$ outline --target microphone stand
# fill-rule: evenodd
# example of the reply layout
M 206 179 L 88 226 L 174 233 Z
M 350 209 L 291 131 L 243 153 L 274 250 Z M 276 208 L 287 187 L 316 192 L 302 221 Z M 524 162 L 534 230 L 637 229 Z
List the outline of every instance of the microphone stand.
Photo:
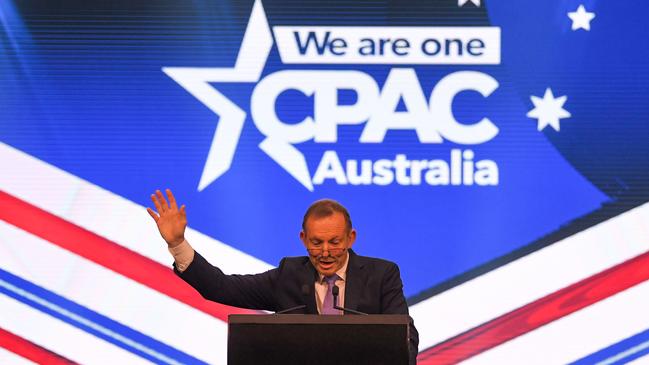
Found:
M 358 315 L 367 315 L 369 314 L 358 311 L 338 306 L 337 303 L 339 292 L 339 287 L 334 284 L 333 289 L 332 287 L 333 301 L 333 308 L 345 312 Z
M 302 309 L 307 307 L 304 303 L 303 305 L 299 305 L 285 309 L 275 313 L 273 314 L 283 314 L 297 310 Z M 310 293 L 309 285 L 305 284 L 303 284 L 301 288 L 302 296 L 307 297 Z
M 286 309 L 280 311 L 273 314 L 280 315 L 278 314 L 283 314 L 297 310 L 301 309 L 306 308 L 306 305 L 300 305 L 296 306 Z

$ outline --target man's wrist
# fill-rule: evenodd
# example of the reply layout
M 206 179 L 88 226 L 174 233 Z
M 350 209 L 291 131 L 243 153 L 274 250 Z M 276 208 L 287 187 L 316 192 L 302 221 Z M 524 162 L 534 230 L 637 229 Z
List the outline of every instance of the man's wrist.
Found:
M 180 245 L 184 242 L 186 242 L 184 236 L 179 239 L 175 240 L 171 242 L 167 242 L 168 246 L 169 249 L 174 248 Z
M 194 257 L 194 250 L 185 238 L 181 243 L 173 247 L 169 246 L 168 249 L 171 254 L 174 258 L 176 265 L 177 271 L 181 272 L 185 271 L 192 262 Z

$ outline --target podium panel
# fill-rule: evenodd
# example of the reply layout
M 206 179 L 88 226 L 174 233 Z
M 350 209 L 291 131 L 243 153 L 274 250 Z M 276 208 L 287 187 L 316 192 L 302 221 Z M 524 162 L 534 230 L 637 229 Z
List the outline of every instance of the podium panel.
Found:
M 409 360 L 408 347 L 408 327 L 409 317 L 405 315 L 374 315 L 360 316 L 350 315 L 338 316 L 304 315 L 286 314 L 288 315 L 229 315 L 228 350 L 228 365 L 255 364 L 282 364 L 337 365 L 341 364 L 360 365 L 407 365 Z

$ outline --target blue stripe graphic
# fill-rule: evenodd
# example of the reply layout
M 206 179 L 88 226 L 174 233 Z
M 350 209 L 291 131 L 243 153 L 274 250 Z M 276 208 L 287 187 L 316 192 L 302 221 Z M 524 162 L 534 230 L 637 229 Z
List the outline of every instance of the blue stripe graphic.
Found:
M 97 337 L 139 356 L 158 364 L 207 364 L 194 357 L 133 329 L 45 289 L 8 272 L 0 269 L 0 292 L 23 303 L 50 315 Z
M 574 362 L 570 365 L 585 365 L 589 364 L 608 365 L 614 365 L 625 364 L 631 361 L 644 356 L 649 355 L 649 329 L 618 342 Z

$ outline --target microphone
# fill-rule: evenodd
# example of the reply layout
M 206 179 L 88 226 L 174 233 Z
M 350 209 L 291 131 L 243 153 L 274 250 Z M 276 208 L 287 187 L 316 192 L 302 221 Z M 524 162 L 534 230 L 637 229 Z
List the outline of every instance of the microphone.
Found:
M 339 292 L 339 287 L 334 284 L 334 286 L 332 289 L 333 301 L 333 305 L 336 310 Z
M 286 309 L 280 311 L 275 313 L 276 315 L 279 314 L 284 314 L 292 311 L 301 309 L 306 308 L 306 305 L 300 305 L 296 306 Z
M 369 315 L 366 313 L 338 306 L 337 303 L 339 292 L 339 287 L 334 284 L 333 289 L 332 287 L 333 303 L 333 308 L 339 310 L 343 310 L 341 311 L 346 312 L 358 315 Z
M 288 308 L 275 313 L 276 314 L 283 314 L 297 310 L 302 309 L 308 307 L 304 304 L 300 305 Z M 307 284 L 303 284 L 301 288 L 301 292 L 303 296 L 305 296 L 309 295 L 309 287 Z

